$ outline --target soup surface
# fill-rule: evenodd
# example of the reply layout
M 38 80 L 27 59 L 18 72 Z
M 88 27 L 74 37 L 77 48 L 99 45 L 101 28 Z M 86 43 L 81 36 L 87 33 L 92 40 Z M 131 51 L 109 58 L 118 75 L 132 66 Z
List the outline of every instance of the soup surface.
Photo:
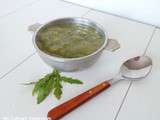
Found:
M 98 32 L 95 28 L 84 25 L 78 24 L 64 23 L 62 24 L 50 25 L 43 29 L 39 31 L 39 32 L 36 37 L 37 41 L 36 42 L 39 48 L 46 53 L 50 55 L 55 56 L 66 58 L 75 58 L 85 56 L 90 54 L 94 52 L 102 46 L 104 42 L 103 35 Z

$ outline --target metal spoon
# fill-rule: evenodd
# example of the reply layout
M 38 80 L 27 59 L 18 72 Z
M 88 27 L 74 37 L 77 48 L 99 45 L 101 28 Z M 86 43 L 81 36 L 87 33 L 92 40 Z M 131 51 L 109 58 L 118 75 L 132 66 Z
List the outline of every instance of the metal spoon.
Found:
M 104 90 L 108 88 L 112 85 L 118 82 L 118 81 L 125 80 L 139 80 L 146 77 L 150 72 L 152 68 L 152 61 L 149 57 L 145 56 L 139 56 L 130 59 L 123 63 L 120 69 L 120 71 L 117 76 L 116 76 L 112 79 L 108 81 L 105 81 L 93 88 L 79 95 L 64 103 L 54 108 L 48 112 L 48 117 L 52 120 L 57 120 L 59 119 L 79 106 L 88 100 Z

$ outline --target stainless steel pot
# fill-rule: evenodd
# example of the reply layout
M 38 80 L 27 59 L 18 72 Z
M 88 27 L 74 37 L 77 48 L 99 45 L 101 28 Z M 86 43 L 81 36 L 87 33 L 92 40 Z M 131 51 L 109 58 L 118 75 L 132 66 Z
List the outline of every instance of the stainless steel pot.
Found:
M 29 26 L 29 31 L 30 31 L 34 32 L 33 38 L 33 42 L 34 46 L 37 51 L 39 55 L 45 63 L 54 68 L 56 68 L 62 71 L 75 71 L 84 68 L 88 67 L 97 61 L 97 60 L 101 54 L 104 49 L 111 51 L 114 51 L 120 48 L 120 47 L 119 43 L 115 40 L 111 39 L 109 39 L 106 31 L 98 24 L 88 19 L 84 18 L 60 18 L 62 19 L 58 19 L 54 20 L 42 25 L 42 24 L 37 23 L 33 25 Z M 96 30 L 102 34 L 104 38 L 104 44 L 96 51 L 89 55 L 77 58 L 63 58 L 55 56 L 52 56 L 47 54 L 38 48 L 37 44 L 36 43 L 36 37 L 38 32 L 48 26 L 52 24 L 56 24 L 59 23 L 67 23 L 82 24 L 96 28 Z

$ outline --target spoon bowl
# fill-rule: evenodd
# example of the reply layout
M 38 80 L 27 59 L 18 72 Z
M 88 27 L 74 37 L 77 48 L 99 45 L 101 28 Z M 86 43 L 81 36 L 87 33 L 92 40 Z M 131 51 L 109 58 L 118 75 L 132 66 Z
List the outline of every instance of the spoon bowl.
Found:
M 140 56 L 142 57 L 138 57 L 132 58 L 128 60 L 122 65 L 120 70 L 121 72 L 122 77 L 128 80 L 140 80 L 144 78 L 151 72 L 152 66 L 152 60 L 147 56 Z

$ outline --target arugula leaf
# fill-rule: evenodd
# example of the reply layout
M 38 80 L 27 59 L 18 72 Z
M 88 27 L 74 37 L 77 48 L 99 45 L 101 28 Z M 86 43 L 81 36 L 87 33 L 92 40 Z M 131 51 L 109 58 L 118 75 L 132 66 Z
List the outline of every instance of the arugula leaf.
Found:
M 57 86 L 54 90 L 54 94 L 57 99 L 60 99 L 62 94 L 62 88 L 58 87 Z
M 77 79 L 72 79 L 74 78 L 62 76 L 61 78 L 64 82 L 72 84 L 83 84 L 83 82 Z
M 37 95 L 37 104 L 40 104 L 49 94 L 50 93 L 46 91 L 46 88 L 42 87 L 43 88 L 39 89 L 39 91 Z
M 41 79 L 36 83 L 32 92 L 33 97 L 34 95 L 34 94 L 38 92 L 40 90 L 38 89 L 42 89 L 41 88 L 44 83 L 44 78 Z
M 26 85 L 28 85 L 35 84 L 34 88 L 32 92 L 32 96 L 33 95 L 37 94 L 37 104 L 39 104 L 43 101 L 44 101 L 47 96 L 52 92 L 53 92 L 54 96 L 58 99 L 60 99 L 62 95 L 63 91 L 61 90 L 63 89 L 62 82 L 64 82 L 72 84 L 82 84 L 82 82 L 80 80 L 71 78 L 71 77 L 62 76 L 60 75 L 60 71 L 56 69 L 55 68 L 52 72 L 52 73 L 46 75 L 42 78 L 37 81 L 38 82 L 33 82 L 25 84 Z
M 54 89 L 53 93 L 57 99 L 60 99 L 62 94 L 62 88 L 63 88 L 60 80 L 60 78 L 59 79 L 58 78 L 55 80 Z M 60 77 L 60 76 L 59 76 Z
M 57 99 L 60 99 L 62 94 L 62 89 L 57 87 L 56 89 L 55 87 L 54 94 L 55 95 Z
M 37 96 L 37 104 L 41 103 L 50 93 L 52 91 L 53 85 L 54 80 L 49 78 L 51 78 L 51 75 L 47 75 L 49 76 L 45 76 L 45 79 L 43 79 L 43 85 L 42 83 L 40 87 L 39 85 Z

